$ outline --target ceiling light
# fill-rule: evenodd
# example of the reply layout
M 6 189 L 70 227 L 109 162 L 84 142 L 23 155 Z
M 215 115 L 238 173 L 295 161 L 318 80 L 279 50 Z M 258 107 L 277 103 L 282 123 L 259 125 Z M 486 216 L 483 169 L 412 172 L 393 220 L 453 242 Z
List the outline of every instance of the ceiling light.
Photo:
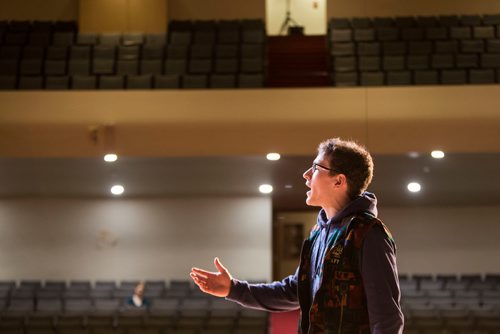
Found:
M 285 189 L 292 189 L 293 187 L 293 185 L 291 184 L 286 184 L 285 187 Z
M 111 187 L 111 193 L 114 195 L 119 195 L 123 194 L 124 190 L 124 187 L 121 185 L 115 185 Z
M 412 151 L 413 152 L 409 152 L 408 155 L 409 157 L 414 159 L 419 157 L 420 154 L 418 152 Z
M 268 153 L 266 157 L 268 160 L 275 161 L 280 159 L 280 154 L 278 153 Z
M 420 191 L 421 189 L 421 185 L 417 182 L 411 182 L 407 185 L 407 189 L 411 192 L 415 193 Z
M 431 152 L 431 156 L 436 159 L 440 159 L 444 158 L 445 154 L 443 151 L 437 150 L 435 150 Z
M 259 191 L 264 194 L 268 194 L 272 192 L 273 190 L 273 189 L 272 185 L 267 184 L 263 184 L 259 186 Z
M 118 158 L 119 157 L 115 154 L 113 153 L 109 153 L 104 156 L 104 161 L 109 162 L 115 162 Z

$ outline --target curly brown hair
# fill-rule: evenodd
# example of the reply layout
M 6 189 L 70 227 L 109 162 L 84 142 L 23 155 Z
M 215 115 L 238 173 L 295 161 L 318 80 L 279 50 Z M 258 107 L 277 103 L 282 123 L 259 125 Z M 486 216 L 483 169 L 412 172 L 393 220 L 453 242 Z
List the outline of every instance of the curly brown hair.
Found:
M 348 184 L 348 195 L 352 200 L 361 195 L 367 188 L 371 182 L 373 175 L 374 164 L 370 154 L 362 145 L 350 140 L 343 140 L 339 138 L 331 138 L 320 143 L 318 149 L 318 153 L 323 154 L 329 161 L 331 170 L 330 175 L 345 174 Z

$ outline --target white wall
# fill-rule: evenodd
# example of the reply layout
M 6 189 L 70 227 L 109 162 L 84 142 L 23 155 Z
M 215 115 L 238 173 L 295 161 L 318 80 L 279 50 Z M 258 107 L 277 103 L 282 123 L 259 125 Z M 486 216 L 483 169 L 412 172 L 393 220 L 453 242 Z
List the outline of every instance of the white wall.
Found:
M 297 25 L 304 27 L 304 33 L 307 35 L 321 35 L 326 33 L 327 22 L 326 11 L 326 0 L 310 0 L 306 1 L 298 0 L 290 0 L 290 8 L 291 18 L 295 21 Z M 266 0 L 266 22 L 267 30 L 269 35 L 278 35 L 286 16 L 286 5 L 288 0 Z M 286 34 L 287 30 L 283 32 Z
M 468 207 L 422 208 L 384 208 L 380 210 L 381 217 L 389 226 L 395 237 L 398 247 L 398 266 L 401 273 L 500 273 L 500 244 L 497 239 L 500 234 L 500 206 L 492 207 L 481 207 L 472 206 Z
M 213 257 L 217 255 L 236 277 L 251 279 L 271 279 L 271 202 L 269 197 L 240 198 L 184 198 L 136 199 L 20 199 L 0 200 L 0 279 L 135 279 L 187 279 L 191 266 L 213 268 Z
M 419 273 L 443 274 L 450 273 L 500 273 L 500 244 L 497 239 L 500 234 L 500 206 L 490 207 L 471 207 L 437 207 L 433 208 L 417 207 L 413 208 L 379 207 L 379 216 L 386 224 L 393 234 L 397 245 L 397 259 L 399 272 L 408 274 Z M 277 215 L 280 222 L 303 222 L 310 226 L 315 224 L 317 212 L 305 213 L 281 213 Z M 297 264 L 289 264 L 283 271 L 291 271 Z

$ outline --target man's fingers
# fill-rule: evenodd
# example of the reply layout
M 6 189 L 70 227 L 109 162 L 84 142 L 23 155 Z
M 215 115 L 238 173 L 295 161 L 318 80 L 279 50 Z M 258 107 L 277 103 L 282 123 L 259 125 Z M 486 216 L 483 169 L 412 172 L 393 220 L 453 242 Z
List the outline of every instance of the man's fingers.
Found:
M 216 273 L 209 272 L 198 268 L 193 268 L 192 267 L 191 272 L 203 277 L 207 278 L 216 274 Z

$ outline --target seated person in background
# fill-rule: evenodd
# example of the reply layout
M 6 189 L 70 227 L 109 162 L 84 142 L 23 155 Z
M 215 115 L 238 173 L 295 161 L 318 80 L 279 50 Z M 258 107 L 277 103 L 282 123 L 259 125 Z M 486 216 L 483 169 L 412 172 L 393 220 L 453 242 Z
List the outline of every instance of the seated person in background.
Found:
M 130 297 L 127 300 L 127 301 L 126 305 L 130 308 L 148 308 L 149 306 L 149 300 L 146 298 L 144 298 L 144 294 L 145 284 L 144 282 L 139 282 L 134 289 L 134 294 Z

